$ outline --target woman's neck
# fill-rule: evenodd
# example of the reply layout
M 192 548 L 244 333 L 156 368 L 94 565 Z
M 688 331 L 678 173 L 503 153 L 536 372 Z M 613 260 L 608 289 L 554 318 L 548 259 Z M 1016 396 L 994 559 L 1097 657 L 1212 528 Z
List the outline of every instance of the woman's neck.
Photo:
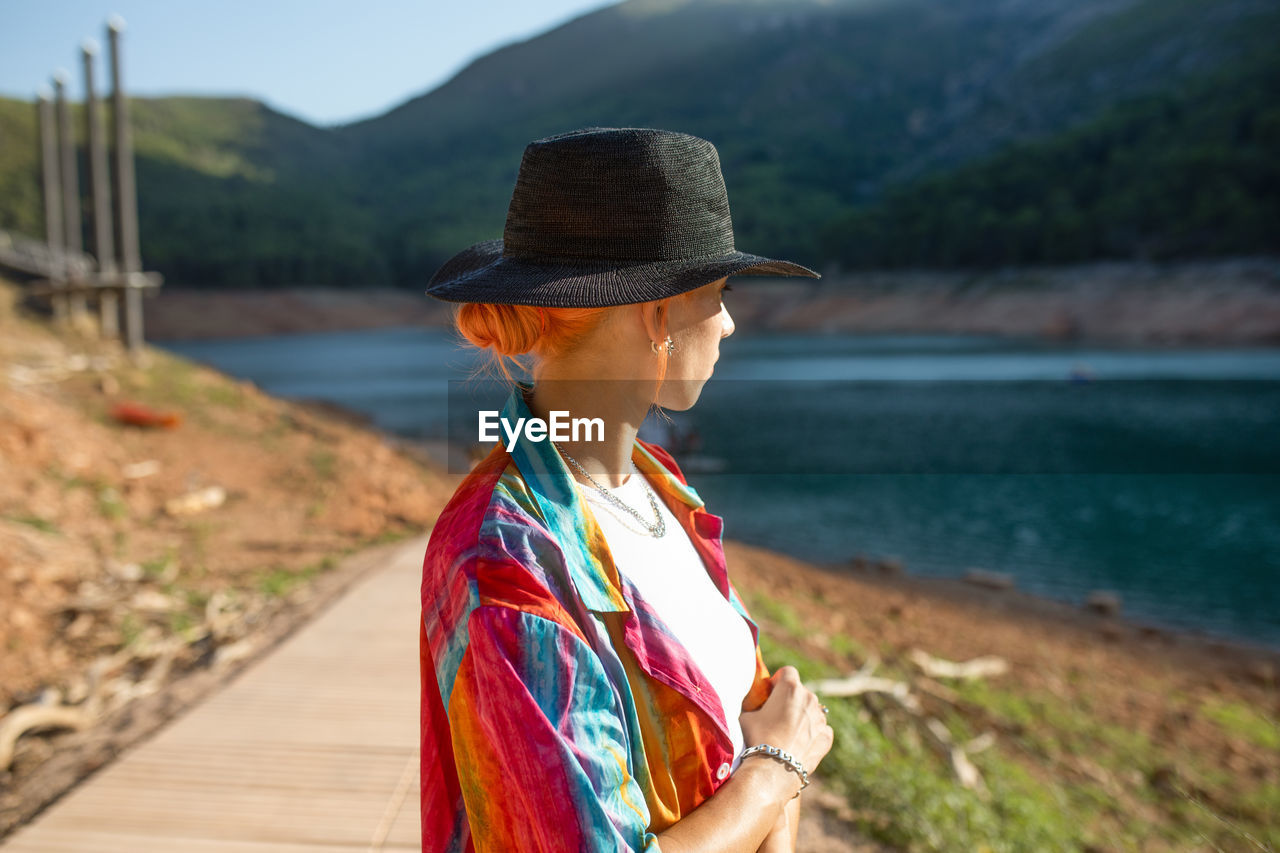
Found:
M 622 485 L 630 475 L 632 450 L 639 427 L 648 412 L 653 393 L 654 382 L 616 379 L 575 379 L 543 374 L 525 398 L 531 414 L 549 422 L 552 412 L 566 412 L 569 419 L 600 419 L 603 423 L 603 440 L 598 440 L 597 430 L 579 429 L 575 439 L 555 442 L 603 486 L 614 488 Z M 573 465 L 568 464 L 571 474 L 581 482 L 588 482 Z

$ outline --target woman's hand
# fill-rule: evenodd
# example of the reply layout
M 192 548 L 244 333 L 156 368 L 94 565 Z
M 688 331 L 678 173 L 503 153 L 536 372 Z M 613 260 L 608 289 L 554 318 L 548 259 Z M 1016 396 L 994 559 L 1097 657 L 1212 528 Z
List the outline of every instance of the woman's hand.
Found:
M 812 773 L 833 745 L 834 731 L 827 723 L 818 697 L 801 683 L 797 670 L 791 666 L 783 666 L 773 673 L 771 679 L 773 686 L 770 696 L 760 708 L 740 715 L 740 722 L 745 746 L 766 743 L 788 752 L 799 761 L 807 772 Z
M 794 851 L 800 801 L 794 799 L 799 779 L 779 762 L 768 759 L 743 763 L 712 797 L 657 836 L 662 849 L 671 853 L 741 853 L 745 851 Z M 802 686 L 795 667 L 785 666 L 773 673 L 771 695 L 758 710 L 741 714 L 739 718 L 746 746 L 767 743 L 792 754 L 811 773 L 832 747 L 833 735 L 816 695 Z

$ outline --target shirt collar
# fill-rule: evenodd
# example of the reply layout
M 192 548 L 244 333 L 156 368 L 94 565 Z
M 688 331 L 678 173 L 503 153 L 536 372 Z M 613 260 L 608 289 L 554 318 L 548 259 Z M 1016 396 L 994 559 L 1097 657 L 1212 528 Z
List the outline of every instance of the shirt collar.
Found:
M 625 611 L 630 610 L 622 594 L 616 567 L 601 560 L 601 554 L 607 551 L 603 535 L 580 494 L 566 464 L 550 440 L 538 441 L 521 440 L 508 450 L 551 530 L 561 544 L 569 573 L 580 597 L 587 608 L 594 611 Z M 656 489 L 687 504 L 696 511 L 705 505 L 693 488 L 683 483 L 636 440 L 633 444 L 632 459 Z M 499 416 L 510 424 L 533 417 L 524 395 L 533 389 L 526 383 L 516 383 Z

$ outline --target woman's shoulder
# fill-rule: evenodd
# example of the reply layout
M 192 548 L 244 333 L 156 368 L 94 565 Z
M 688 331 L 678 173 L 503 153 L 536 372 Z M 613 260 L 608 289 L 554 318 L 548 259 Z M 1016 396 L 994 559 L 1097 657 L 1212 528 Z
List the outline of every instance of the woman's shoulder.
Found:
M 428 548 L 428 554 L 462 546 L 475 537 L 492 501 L 496 485 L 511 465 L 510 455 L 499 445 L 464 477 L 438 516 L 432 531 Z
M 540 518 L 535 500 L 520 474 L 510 454 L 500 445 L 496 445 L 493 451 L 470 471 L 460 483 L 440 513 L 433 528 L 428 547 L 429 552 L 462 550 L 474 546 L 481 537 L 484 530 L 496 521 L 536 524 Z
M 428 543 L 423 572 L 423 599 L 426 604 L 443 589 L 454 589 L 456 598 L 465 587 L 469 600 L 494 604 L 526 602 L 553 597 L 557 585 L 549 581 L 547 564 L 559 550 L 537 507 L 537 502 L 509 454 L 499 445 L 464 478 L 436 521 Z

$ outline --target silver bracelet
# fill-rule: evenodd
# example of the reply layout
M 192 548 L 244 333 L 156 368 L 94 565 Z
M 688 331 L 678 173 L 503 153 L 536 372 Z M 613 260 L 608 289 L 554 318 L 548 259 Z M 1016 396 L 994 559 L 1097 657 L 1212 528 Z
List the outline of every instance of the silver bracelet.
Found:
M 781 762 L 791 771 L 795 772 L 800 778 L 802 782 L 800 791 L 809 785 L 808 774 L 801 763 L 787 752 L 771 745 L 762 743 L 743 750 L 740 756 L 740 761 L 754 754 L 763 754 Z

